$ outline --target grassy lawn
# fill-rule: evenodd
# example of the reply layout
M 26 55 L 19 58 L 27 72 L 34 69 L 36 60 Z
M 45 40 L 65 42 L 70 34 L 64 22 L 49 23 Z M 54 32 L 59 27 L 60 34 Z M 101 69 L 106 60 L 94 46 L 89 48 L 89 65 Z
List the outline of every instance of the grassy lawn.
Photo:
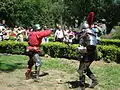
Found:
M 108 63 L 106 64 L 98 66 L 100 65 L 93 65 L 92 68 L 93 72 L 95 72 L 98 78 L 100 85 L 99 86 L 103 88 L 105 89 L 103 90 L 120 90 L 120 65 L 115 63 Z
M 20 69 L 28 67 L 27 66 L 28 57 L 27 56 L 19 55 L 14 55 L 6 56 L 2 55 L 4 56 L 0 56 L 0 70 L 5 71 L 12 71 L 16 69 Z M 75 71 L 75 67 L 74 67 L 70 65 L 68 64 L 70 63 L 63 62 L 59 60 L 61 59 L 55 58 L 56 59 L 52 58 L 45 58 L 41 57 L 42 59 L 42 61 L 43 63 L 41 68 L 44 70 L 54 69 L 59 70 L 65 71 L 69 73 L 74 73 Z
M 94 72 L 98 79 L 99 83 L 98 87 L 102 88 L 98 90 L 120 90 L 120 65 L 113 62 L 114 63 L 106 63 L 99 61 L 97 61 L 91 65 L 91 70 Z M 49 58 L 41 57 L 43 62 L 43 64 L 41 68 L 44 70 L 54 70 L 63 71 L 67 73 L 72 74 L 76 73 L 76 69 L 78 68 L 78 61 L 72 62 L 74 61 L 60 59 L 58 58 Z M 0 57 L 0 71 L 5 72 L 3 71 L 7 72 L 6 71 L 12 72 L 16 69 L 26 69 L 27 65 L 28 56 L 27 58 L 27 56 L 19 55 L 12 55 L 8 56 L 2 55 Z

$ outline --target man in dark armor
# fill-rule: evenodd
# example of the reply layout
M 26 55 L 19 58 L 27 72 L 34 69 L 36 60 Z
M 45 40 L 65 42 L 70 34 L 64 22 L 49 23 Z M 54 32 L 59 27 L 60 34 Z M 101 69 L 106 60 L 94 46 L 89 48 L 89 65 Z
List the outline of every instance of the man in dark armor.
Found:
M 95 34 L 92 29 L 92 24 L 94 17 L 94 12 L 90 12 L 87 17 L 87 19 L 82 25 L 82 29 L 80 33 L 81 34 L 80 41 L 80 47 L 77 48 L 77 49 L 80 53 L 81 57 L 80 55 L 80 63 L 78 71 L 79 75 L 79 79 L 81 84 L 82 90 L 86 89 L 85 88 L 85 75 L 87 75 L 92 81 L 91 85 L 88 87 L 93 88 L 98 84 L 98 82 L 96 78 L 92 72 L 89 67 L 90 67 L 91 63 L 95 60 L 97 55 L 96 52 L 96 46 L 97 42 Z

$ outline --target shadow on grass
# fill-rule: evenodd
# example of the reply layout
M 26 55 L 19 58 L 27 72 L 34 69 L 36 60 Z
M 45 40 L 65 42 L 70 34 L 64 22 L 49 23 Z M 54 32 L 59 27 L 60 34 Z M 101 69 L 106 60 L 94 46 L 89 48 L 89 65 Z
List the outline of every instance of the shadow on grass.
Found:
M 42 72 L 39 76 L 40 77 L 42 77 L 48 75 L 50 74 L 46 72 Z
M 84 86 L 79 82 L 81 81 L 67 81 L 69 82 L 65 82 L 67 83 L 71 86 L 68 88 L 76 88 Z M 85 83 L 85 88 L 89 87 L 89 84 L 87 83 Z
M 50 74 L 47 72 L 40 72 L 39 78 L 40 77 L 42 77 L 48 75 Z M 34 79 L 36 76 L 36 71 L 32 71 L 31 73 L 31 77 Z
M 8 64 L 6 63 L 0 62 L 0 72 L 4 72 L 8 73 L 15 70 L 16 69 L 20 69 L 25 67 L 21 66 L 23 64 L 21 63 L 12 63 Z

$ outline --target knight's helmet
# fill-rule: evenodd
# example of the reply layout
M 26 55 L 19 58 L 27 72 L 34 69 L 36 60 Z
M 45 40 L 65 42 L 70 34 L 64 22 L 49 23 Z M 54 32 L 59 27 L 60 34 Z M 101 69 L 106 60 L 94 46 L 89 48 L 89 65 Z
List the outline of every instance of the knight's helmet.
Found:
M 41 28 L 40 24 L 36 24 L 33 26 L 33 30 L 36 31 L 41 29 Z
M 82 29 L 81 32 L 82 30 L 80 41 L 80 45 L 87 47 L 88 46 L 96 46 L 97 43 L 96 36 L 93 30 L 92 31 L 92 27 L 94 16 L 94 12 L 90 12 L 87 17 L 87 20 L 83 22 L 82 27 L 81 25 Z

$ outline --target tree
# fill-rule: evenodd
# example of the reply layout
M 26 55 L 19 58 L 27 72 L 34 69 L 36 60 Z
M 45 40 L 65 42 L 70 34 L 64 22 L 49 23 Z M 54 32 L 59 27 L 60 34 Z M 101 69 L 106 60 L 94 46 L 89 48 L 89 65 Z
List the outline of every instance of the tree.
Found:
M 96 21 L 102 18 L 105 18 L 107 22 L 107 27 L 109 28 L 108 32 L 110 32 L 110 29 L 119 22 L 119 8 L 120 8 L 119 4 L 120 0 L 1 0 L 0 5 L 0 19 L 4 19 L 14 24 L 13 26 L 17 24 L 17 25 L 26 26 L 34 25 L 35 23 L 39 23 L 42 25 L 53 26 L 57 23 L 61 23 L 61 22 L 68 25 L 69 26 L 74 26 L 74 25 L 76 18 L 79 22 L 79 24 L 83 21 L 89 12 L 91 11 L 95 12 L 95 21 Z
M 35 22 L 33 21 L 37 18 L 34 16 L 39 15 L 38 12 L 40 9 L 39 10 L 37 5 L 36 7 L 36 5 L 31 3 L 31 2 L 24 0 L 4 0 L 0 2 L 0 7 L 1 5 L 0 10 L 0 16 L 1 14 L 0 18 L 2 19 L 6 19 L 4 20 L 9 21 L 14 24 L 13 25 L 13 26 L 15 25 L 28 26 L 33 22 Z

